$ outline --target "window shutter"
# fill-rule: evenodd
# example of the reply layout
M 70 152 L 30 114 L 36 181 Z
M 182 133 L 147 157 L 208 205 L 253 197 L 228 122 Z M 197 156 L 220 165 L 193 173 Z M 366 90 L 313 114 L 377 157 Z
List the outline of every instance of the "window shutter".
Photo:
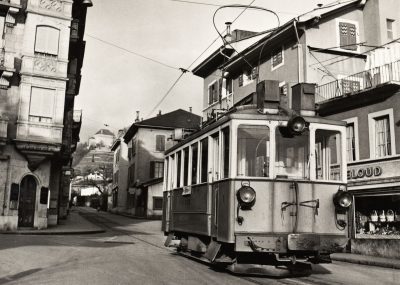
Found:
M 357 50 L 356 39 L 356 28 L 355 24 L 351 24 L 349 23 L 347 24 L 348 28 L 348 45 L 349 43 L 348 49 L 351 50 Z
M 216 92 L 214 100 L 214 102 L 218 102 L 222 96 L 223 81 L 221 77 L 216 83 L 217 83 L 216 85 L 217 89 L 216 87 Z
M 239 87 L 243 86 L 243 74 L 241 74 L 238 79 L 239 83 Z
M 33 116 L 37 116 L 51 118 L 53 117 L 54 101 L 55 90 L 42 88 L 32 87 L 31 92 L 31 96 L 30 109 L 29 114 Z
M 36 30 L 35 52 L 37 52 L 54 55 L 58 55 L 59 35 L 59 30 L 55 28 L 51 27 L 43 26 L 38 26 Z
M 164 151 L 165 149 L 165 136 L 161 135 L 156 135 L 156 151 Z
M 155 174 L 155 163 L 156 162 L 152 161 L 150 163 L 150 178 L 154 178 Z
M 356 39 L 357 32 L 355 24 L 347 23 L 343 22 L 339 22 L 340 47 L 343 49 L 352 50 L 357 50 Z

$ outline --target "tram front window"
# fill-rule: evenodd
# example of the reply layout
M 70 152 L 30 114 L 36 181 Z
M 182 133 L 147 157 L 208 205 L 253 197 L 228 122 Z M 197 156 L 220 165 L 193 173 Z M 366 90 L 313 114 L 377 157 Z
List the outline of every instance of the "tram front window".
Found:
M 340 132 L 336 131 L 324 130 L 317 130 L 315 135 L 316 139 L 315 145 L 316 165 L 316 178 L 319 180 L 341 180 L 341 170 L 342 166 L 341 151 L 341 137 Z
M 307 131 L 300 136 L 296 136 L 289 138 L 283 136 L 277 128 L 276 135 L 276 156 L 275 167 L 276 177 L 287 178 L 305 179 L 309 179 L 309 165 L 308 161 L 309 153 L 309 135 Z
M 238 127 L 237 164 L 237 176 L 262 177 L 268 177 L 269 171 L 269 151 L 270 141 L 269 128 L 266 126 L 261 126 L 241 125 Z

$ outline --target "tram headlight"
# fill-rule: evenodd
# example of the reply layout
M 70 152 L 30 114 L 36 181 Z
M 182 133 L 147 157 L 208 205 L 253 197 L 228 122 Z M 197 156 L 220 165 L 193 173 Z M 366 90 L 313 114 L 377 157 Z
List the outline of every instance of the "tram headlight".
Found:
M 307 129 L 308 125 L 308 124 L 303 117 L 299 116 L 294 116 L 289 119 L 287 126 L 293 135 L 300 135 Z
M 255 203 L 256 197 L 256 193 L 254 189 L 252 187 L 248 186 L 243 186 L 237 190 L 237 197 L 240 207 L 246 209 L 250 209 Z
M 350 193 L 346 191 L 346 190 L 345 186 L 340 186 L 338 191 L 335 194 L 333 198 L 333 202 L 335 206 L 338 210 L 343 210 L 347 211 L 352 204 L 352 197 Z

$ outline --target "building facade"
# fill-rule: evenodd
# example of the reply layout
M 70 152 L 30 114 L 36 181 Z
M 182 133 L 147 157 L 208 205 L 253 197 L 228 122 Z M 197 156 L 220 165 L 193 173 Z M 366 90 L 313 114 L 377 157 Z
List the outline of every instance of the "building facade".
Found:
M 399 258 L 400 223 L 399 184 L 399 146 L 395 143 L 399 141 L 400 109 L 398 93 L 399 87 L 400 50 L 398 42 L 400 33 L 400 5 L 399 1 L 369 0 L 355 0 L 318 7 L 284 24 L 269 34 L 256 35 L 225 44 L 196 67 L 192 72 L 204 79 L 203 108 L 203 120 L 217 119 L 219 112 L 225 112 L 238 105 L 249 104 L 256 104 L 257 93 L 256 85 L 264 80 L 275 80 L 279 82 L 281 98 L 285 98 L 289 109 L 293 104 L 291 94 L 293 85 L 303 82 L 316 84 L 315 100 L 319 115 L 348 122 L 347 153 L 348 169 L 348 188 L 354 196 L 354 202 L 348 223 L 352 226 L 349 235 L 351 239 L 350 247 L 353 252 Z
M 0 130 L 1 143 L 0 176 L 0 202 L 2 206 L 0 218 L 0 230 L 14 230 L 21 227 L 45 228 L 49 225 L 57 225 L 58 219 L 66 217 L 68 204 L 71 154 L 75 150 L 79 135 L 81 119 L 81 112 L 74 111 L 74 97 L 79 93 L 80 75 L 83 59 L 85 43 L 83 39 L 87 7 L 91 5 L 78 0 L 49 0 L 45 1 L 33 0 L 12 0 L 0 2 L 0 23 L 2 34 L 0 92 Z
M 186 133 L 195 131 L 200 127 L 201 118 L 197 115 L 180 109 L 175 111 L 161 115 L 145 120 L 140 121 L 138 117 L 122 137 L 114 143 L 114 175 L 118 175 L 118 183 L 114 185 L 117 190 L 115 211 L 126 213 L 139 217 L 156 218 L 161 217 L 162 213 L 162 182 L 164 174 L 164 151 L 175 144 L 178 139 Z

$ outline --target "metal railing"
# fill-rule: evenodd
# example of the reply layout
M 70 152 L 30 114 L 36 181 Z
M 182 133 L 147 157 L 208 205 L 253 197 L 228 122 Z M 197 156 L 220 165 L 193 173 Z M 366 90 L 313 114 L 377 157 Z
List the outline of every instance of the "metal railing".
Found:
M 398 61 L 387 64 L 354 74 L 349 76 L 323 85 L 317 86 L 316 91 L 316 96 L 315 100 L 317 104 L 318 103 L 334 98 L 362 91 L 371 88 L 378 86 L 378 85 L 392 81 L 400 81 L 400 61 Z

